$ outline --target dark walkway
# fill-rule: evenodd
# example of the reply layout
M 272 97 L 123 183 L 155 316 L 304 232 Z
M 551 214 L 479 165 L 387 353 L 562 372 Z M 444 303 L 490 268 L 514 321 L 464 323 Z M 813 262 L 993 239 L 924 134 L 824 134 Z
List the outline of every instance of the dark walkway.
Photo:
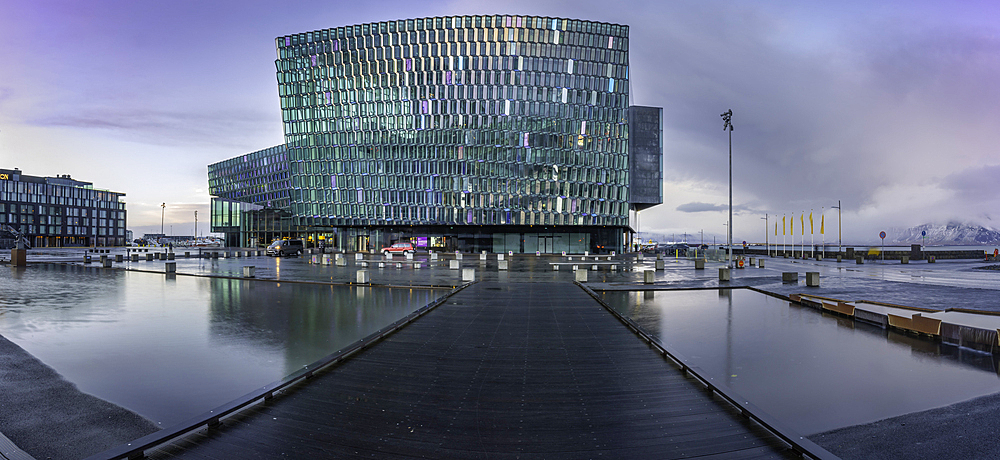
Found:
M 636 337 L 580 289 L 570 283 L 477 284 L 467 288 L 424 317 L 369 350 L 281 397 L 224 421 L 222 426 L 150 453 L 152 457 L 209 458 L 467 458 L 471 459 L 560 458 L 784 458 L 784 449 L 710 397 Z

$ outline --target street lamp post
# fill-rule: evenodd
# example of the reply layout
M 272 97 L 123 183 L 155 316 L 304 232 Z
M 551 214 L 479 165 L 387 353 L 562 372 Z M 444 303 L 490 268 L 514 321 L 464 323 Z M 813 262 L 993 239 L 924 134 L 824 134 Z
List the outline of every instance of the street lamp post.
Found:
M 732 259 L 732 238 L 733 234 L 732 227 L 732 142 L 731 135 L 733 130 L 733 126 L 731 122 L 732 110 L 730 109 L 721 115 L 724 121 L 724 131 L 729 131 L 729 223 L 727 231 L 728 261 L 727 266 L 731 269 L 733 268 Z
M 766 213 L 765 216 L 760 219 L 765 220 L 765 255 L 770 256 L 769 244 L 768 231 L 768 216 Z
M 164 219 L 165 207 L 165 203 L 161 203 L 161 235 L 165 234 L 164 233 Z
M 841 215 L 842 209 L 841 204 L 841 200 L 838 200 L 838 206 L 832 208 L 838 209 L 838 253 L 843 253 L 842 244 L 842 224 Z

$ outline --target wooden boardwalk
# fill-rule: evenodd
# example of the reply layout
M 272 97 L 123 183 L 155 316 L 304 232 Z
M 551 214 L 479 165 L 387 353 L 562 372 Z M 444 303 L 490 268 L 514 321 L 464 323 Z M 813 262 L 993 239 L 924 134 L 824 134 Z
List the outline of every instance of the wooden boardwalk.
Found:
M 790 452 L 709 395 L 642 342 L 582 290 L 571 284 L 530 283 L 516 284 L 478 283 L 460 292 L 422 318 L 350 360 L 271 400 L 223 421 L 221 427 L 205 430 L 146 453 L 153 458 L 221 459 L 226 458 L 453 458 L 457 459 L 592 458 L 789 458 Z

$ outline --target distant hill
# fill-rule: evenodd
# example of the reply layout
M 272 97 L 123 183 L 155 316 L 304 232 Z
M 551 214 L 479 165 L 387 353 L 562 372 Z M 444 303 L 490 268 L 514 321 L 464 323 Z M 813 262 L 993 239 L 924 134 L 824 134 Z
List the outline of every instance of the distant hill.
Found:
M 894 229 L 893 234 L 887 239 L 896 244 L 918 244 L 924 242 L 928 244 L 963 245 L 981 245 L 1000 244 L 1000 231 L 974 224 L 950 222 L 946 224 L 926 224 L 906 229 Z M 922 238 L 921 232 L 926 231 L 926 239 Z

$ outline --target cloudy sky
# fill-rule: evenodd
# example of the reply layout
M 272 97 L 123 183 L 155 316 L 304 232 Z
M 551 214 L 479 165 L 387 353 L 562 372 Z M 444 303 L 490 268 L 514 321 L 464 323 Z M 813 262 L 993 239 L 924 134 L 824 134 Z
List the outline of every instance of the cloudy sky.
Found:
M 104 188 L 128 193 L 129 227 L 138 234 L 160 230 L 161 203 L 166 203 L 165 226 L 177 234 L 192 234 L 195 209 L 203 232 L 208 219 L 207 164 L 283 142 L 274 65 L 274 37 L 290 33 L 379 20 L 458 14 L 522 14 L 585 19 L 630 25 L 632 104 L 664 107 L 664 204 L 641 213 L 641 231 L 724 235 L 728 203 L 728 140 L 719 114 L 733 109 L 735 240 L 763 240 L 765 214 L 781 216 L 810 211 L 827 210 L 828 240 L 835 239 L 836 212 L 829 209 L 842 200 L 845 241 L 872 241 L 880 229 L 959 220 L 1000 228 L 1000 3 L 993 1 L 829 1 L 594 1 L 590 0 L 444 1 L 169 1 L 90 1 L 4 0 L 0 24 L 0 168 L 18 167 L 30 175 L 70 174 Z

